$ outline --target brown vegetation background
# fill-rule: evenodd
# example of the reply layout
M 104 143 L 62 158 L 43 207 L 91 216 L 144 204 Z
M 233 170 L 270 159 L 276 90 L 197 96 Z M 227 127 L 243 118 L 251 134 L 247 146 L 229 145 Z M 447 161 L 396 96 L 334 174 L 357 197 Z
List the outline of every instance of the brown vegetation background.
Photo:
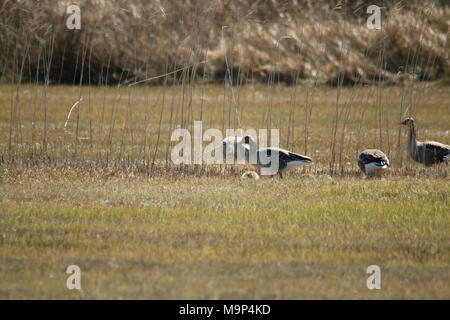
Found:
M 231 81 L 238 84 L 247 81 L 262 81 L 294 83 L 303 79 L 312 79 L 319 83 L 331 84 L 380 81 L 401 82 L 405 79 L 430 80 L 442 79 L 448 81 L 450 67 L 448 34 L 450 25 L 450 7 L 447 1 L 315 1 L 311 0 L 229 1 L 206 0 L 188 1 L 162 0 L 110 0 L 70 1 L 0 0 L 0 79 L 4 82 L 28 81 L 32 82 L 94 84 L 133 82 L 191 66 L 194 74 L 204 81 Z M 370 30 L 366 27 L 367 7 L 372 4 L 382 6 L 382 30 Z M 81 6 L 81 30 L 66 29 L 67 8 L 71 3 Z M 162 77 L 150 83 L 161 83 Z

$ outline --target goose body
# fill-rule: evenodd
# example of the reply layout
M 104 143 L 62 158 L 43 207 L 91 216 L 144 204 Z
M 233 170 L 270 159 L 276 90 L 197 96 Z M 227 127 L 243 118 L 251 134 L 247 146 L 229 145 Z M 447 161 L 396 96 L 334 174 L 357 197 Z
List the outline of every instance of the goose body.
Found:
M 357 161 L 358 165 L 361 170 L 366 176 L 366 177 L 379 176 L 389 167 L 389 160 L 385 154 L 381 150 L 375 149 L 367 149 L 362 151 L 359 156 Z
M 245 145 L 246 150 L 245 155 L 246 160 L 251 163 L 261 168 L 268 169 L 272 169 L 275 171 L 266 171 L 267 173 L 272 174 L 279 174 L 281 178 L 283 177 L 282 172 L 286 170 L 292 169 L 302 164 L 307 163 L 312 163 L 312 158 L 292 152 L 284 149 L 271 147 L 261 149 L 257 150 L 256 143 L 251 136 L 245 136 L 240 143 Z M 274 168 L 271 168 L 272 162 L 267 159 L 272 159 L 272 157 L 277 157 L 278 161 L 278 166 Z
M 427 141 L 421 142 L 416 140 L 416 135 L 415 124 L 414 119 L 410 118 L 406 118 L 401 124 L 409 126 L 408 139 L 408 152 L 411 159 L 415 161 L 423 164 L 427 166 L 431 166 L 443 162 L 448 162 L 450 155 L 450 146 L 438 142 L 432 141 Z

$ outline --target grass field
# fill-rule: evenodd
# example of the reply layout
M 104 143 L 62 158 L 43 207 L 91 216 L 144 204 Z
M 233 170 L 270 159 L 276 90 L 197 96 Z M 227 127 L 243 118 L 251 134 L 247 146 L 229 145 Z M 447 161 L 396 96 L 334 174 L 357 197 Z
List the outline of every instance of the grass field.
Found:
M 388 86 L 331 88 L 306 85 L 298 87 L 250 85 L 242 87 L 196 86 L 105 88 L 57 86 L 53 87 L 2 85 L 0 91 L 0 298 L 45 298 L 66 299 L 89 298 L 193 298 L 216 299 L 347 298 L 450 299 L 450 213 L 448 166 L 421 167 L 406 157 L 406 131 L 397 124 L 407 114 L 414 114 L 419 128 L 419 138 L 449 143 L 449 88 L 428 82 L 404 87 Z M 222 175 L 218 166 L 176 167 L 166 162 L 171 130 L 181 126 L 190 128 L 193 120 L 204 120 L 203 128 L 281 128 L 281 146 L 312 156 L 315 163 L 292 172 L 283 179 L 240 180 L 239 175 L 245 168 L 228 169 Z M 383 149 L 391 159 L 392 167 L 383 179 L 364 180 L 358 171 L 355 157 L 364 146 Z M 66 289 L 66 267 L 73 264 L 80 266 L 83 292 Z M 368 265 L 380 265 L 382 279 L 381 290 L 367 290 Z M 70 108 L 81 96 L 83 100 L 67 121 Z

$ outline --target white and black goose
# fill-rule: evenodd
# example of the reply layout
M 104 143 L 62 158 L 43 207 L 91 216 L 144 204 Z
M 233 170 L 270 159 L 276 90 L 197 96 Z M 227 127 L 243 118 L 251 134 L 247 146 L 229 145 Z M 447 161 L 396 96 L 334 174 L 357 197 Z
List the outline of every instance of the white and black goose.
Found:
M 362 151 L 359 156 L 357 161 L 358 165 L 361 170 L 366 176 L 366 177 L 379 176 L 389 167 L 389 160 L 387 156 L 380 150 L 376 149 L 367 149 Z
M 262 148 L 258 150 L 256 142 L 251 136 L 246 136 L 237 143 L 245 145 L 245 155 L 246 161 L 260 168 L 273 169 L 269 174 L 279 174 L 280 178 L 283 178 L 283 171 L 294 168 L 302 164 L 313 162 L 310 157 L 298 154 L 284 149 L 271 147 Z M 279 165 L 274 168 L 271 167 L 272 162 L 268 159 L 272 159 L 272 157 L 277 157 Z

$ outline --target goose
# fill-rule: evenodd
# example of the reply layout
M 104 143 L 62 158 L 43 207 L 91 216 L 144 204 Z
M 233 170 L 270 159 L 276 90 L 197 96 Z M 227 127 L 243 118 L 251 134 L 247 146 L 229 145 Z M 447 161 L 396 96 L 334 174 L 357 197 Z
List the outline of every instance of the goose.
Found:
M 413 118 L 408 118 L 400 123 L 409 127 L 408 140 L 408 149 L 410 158 L 415 161 L 423 164 L 426 166 L 431 166 L 443 162 L 448 163 L 450 156 L 450 146 L 437 142 L 433 141 L 429 141 L 421 142 L 416 140 L 416 136 L 415 123 Z
M 389 166 L 389 160 L 385 154 L 381 150 L 375 149 L 366 149 L 361 152 L 357 160 L 358 165 L 361 170 L 366 176 L 368 178 L 374 176 L 381 176 L 384 170 L 386 170 Z
M 251 163 L 261 168 L 270 168 L 271 164 L 270 160 L 267 164 L 261 159 L 268 159 L 273 156 L 278 156 L 278 168 L 274 169 L 276 170 L 274 174 L 279 174 L 280 178 L 283 178 L 283 171 L 294 168 L 304 163 L 311 163 L 312 159 L 306 156 L 297 154 L 293 152 L 279 148 L 269 147 L 257 150 L 257 145 L 254 139 L 250 136 L 246 136 L 238 142 L 238 145 L 243 144 L 245 145 L 245 157 L 247 162 L 251 162 L 250 160 L 256 161 L 256 163 Z M 252 154 L 256 154 L 256 159 L 250 159 Z

